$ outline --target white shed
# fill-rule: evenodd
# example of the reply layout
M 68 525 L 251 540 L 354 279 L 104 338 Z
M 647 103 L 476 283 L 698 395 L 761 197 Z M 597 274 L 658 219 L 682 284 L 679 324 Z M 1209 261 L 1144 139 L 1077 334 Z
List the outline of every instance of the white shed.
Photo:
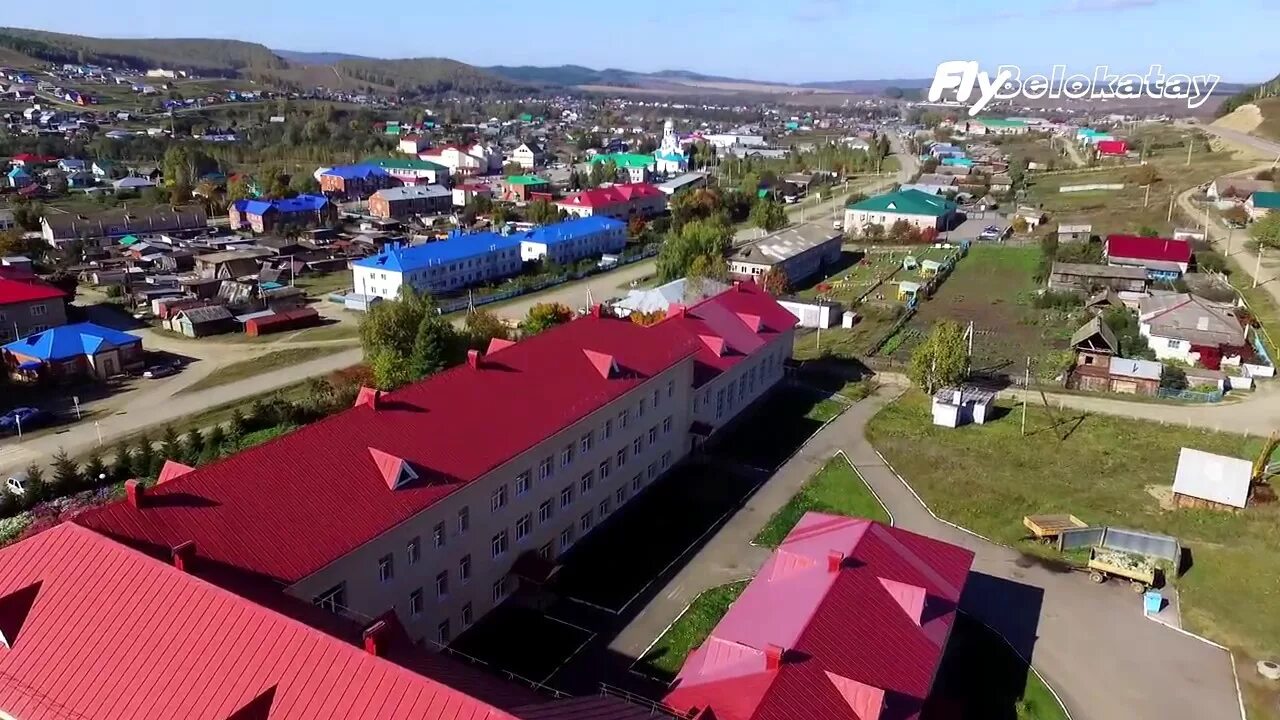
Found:
M 1243 459 L 1219 455 L 1185 447 L 1181 449 L 1172 488 L 1175 502 L 1179 507 L 1190 507 L 1224 509 L 1243 509 L 1247 504 L 1250 492 L 1253 470 L 1252 463 Z
M 984 424 L 995 398 L 994 391 L 966 385 L 957 387 L 951 386 L 940 389 L 933 395 L 932 406 L 933 421 L 935 425 L 954 428 L 970 422 Z

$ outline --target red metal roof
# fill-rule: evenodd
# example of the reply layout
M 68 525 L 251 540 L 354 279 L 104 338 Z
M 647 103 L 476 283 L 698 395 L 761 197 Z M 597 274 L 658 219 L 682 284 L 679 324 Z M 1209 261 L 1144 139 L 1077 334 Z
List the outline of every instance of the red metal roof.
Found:
M 365 403 L 150 489 L 142 509 L 121 501 L 81 515 L 76 521 L 108 535 L 161 553 L 190 539 L 196 542 L 202 557 L 286 583 L 295 582 L 452 493 L 694 353 L 697 342 L 673 322 L 644 327 L 619 319 L 587 316 L 510 346 L 481 361 L 479 369 L 465 364 L 383 396 L 374 405 Z M 404 459 L 419 479 L 391 489 L 370 450 Z M 622 372 L 603 377 L 584 350 L 613 356 Z
M 954 622 L 956 608 L 973 559 L 971 551 L 873 521 L 811 512 L 803 517 L 699 649 L 690 655 L 665 703 L 682 711 L 710 707 L 718 720 L 873 720 L 917 717 L 928 694 Z M 781 659 L 771 668 L 770 654 Z
M 674 306 L 666 318 L 658 325 L 673 325 L 698 341 L 694 381 L 695 387 L 699 387 L 736 364 L 797 324 L 797 318 L 779 304 L 765 291 L 754 283 L 740 283 L 691 307 Z
M 663 192 L 655 186 L 647 183 L 631 183 L 582 191 L 562 199 L 561 204 L 595 208 L 630 202 L 642 198 L 663 196 Z
M 1189 263 L 1192 256 L 1192 247 L 1189 241 L 1155 237 L 1145 237 L 1126 235 L 1108 235 L 1105 242 L 1105 253 L 1108 258 L 1121 258 L 1182 263 Z
M 0 277 L 0 306 L 15 303 L 54 299 L 65 299 L 65 293 L 56 287 L 36 277 L 26 278 Z
M 1121 140 L 1097 141 L 1096 146 L 1100 154 L 1105 155 L 1125 155 L 1128 151 L 1128 142 Z
M 75 525 L 63 524 L 0 551 L 0 630 L 8 645 L 0 644 L 0 710 L 23 720 L 83 718 L 171 718 L 221 720 L 238 717 L 272 720 L 353 717 L 372 719 L 508 720 L 515 716 L 149 558 Z

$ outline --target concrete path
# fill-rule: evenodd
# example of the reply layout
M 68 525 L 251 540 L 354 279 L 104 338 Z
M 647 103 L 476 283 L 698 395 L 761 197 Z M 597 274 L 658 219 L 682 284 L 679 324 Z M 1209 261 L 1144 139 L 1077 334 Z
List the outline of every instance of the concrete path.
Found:
M 767 553 L 748 544 L 772 515 L 837 451 L 844 451 L 889 510 L 897 526 L 969 548 L 976 553 L 974 569 L 962 603 L 966 610 L 1001 632 L 1030 659 L 1061 697 L 1075 720 L 1199 720 L 1237 717 L 1239 704 L 1228 653 L 1142 617 L 1140 599 L 1120 584 L 1093 585 L 1084 574 L 1051 568 L 1027 558 L 1012 549 L 989 543 L 936 520 L 882 461 L 864 437 L 864 428 L 875 412 L 892 400 L 893 391 L 883 390 L 852 407 L 814 436 L 804 448 L 782 467 L 657 596 L 610 645 L 612 650 L 637 658 L 701 591 L 759 570 Z

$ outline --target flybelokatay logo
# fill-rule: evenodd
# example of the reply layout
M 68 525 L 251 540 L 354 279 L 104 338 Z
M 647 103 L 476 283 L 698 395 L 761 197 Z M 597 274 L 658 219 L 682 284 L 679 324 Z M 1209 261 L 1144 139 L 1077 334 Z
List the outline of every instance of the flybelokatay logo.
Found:
M 940 102 L 945 91 L 954 91 L 955 99 L 961 103 L 971 103 L 968 114 L 974 117 L 994 100 L 1008 100 L 1019 98 L 1030 100 L 1053 99 L 1137 99 L 1143 97 L 1158 99 L 1186 99 L 1191 110 L 1200 107 L 1208 98 L 1221 79 L 1213 74 L 1194 75 L 1165 74 L 1161 65 L 1152 65 L 1146 74 L 1128 73 L 1112 73 L 1108 66 L 1100 65 L 1089 75 L 1078 73 L 1068 74 L 1066 65 L 1053 65 L 1050 75 L 1034 74 L 1023 77 L 1021 69 L 1014 65 L 999 65 L 994 76 L 981 70 L 977 61 L 947 61 L 939 64 L 927 96 L 930 102 Z

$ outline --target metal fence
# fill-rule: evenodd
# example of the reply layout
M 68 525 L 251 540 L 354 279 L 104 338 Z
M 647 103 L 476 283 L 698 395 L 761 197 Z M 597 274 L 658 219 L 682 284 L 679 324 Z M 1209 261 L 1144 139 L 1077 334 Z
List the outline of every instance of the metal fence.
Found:
M 1161 398 L 1178 400 L 1190 402 L 1213 403 L 1219 402 L 1223 399 L 1224 395 L 1222 391 L 1203 392 L 1190 390 L 1178 390 L 1170 388 L 1158 388 L 1157 396 Z
M 1171 536 L 1136 530 L 1108 527 L 1090 527 L 1064 531 L 1059 537 L 1059 550 L 1066 550 L 1095 546 L 1167 560 L 1176 564 L 1181 560 L 1181 548 L 1177 539 Z

